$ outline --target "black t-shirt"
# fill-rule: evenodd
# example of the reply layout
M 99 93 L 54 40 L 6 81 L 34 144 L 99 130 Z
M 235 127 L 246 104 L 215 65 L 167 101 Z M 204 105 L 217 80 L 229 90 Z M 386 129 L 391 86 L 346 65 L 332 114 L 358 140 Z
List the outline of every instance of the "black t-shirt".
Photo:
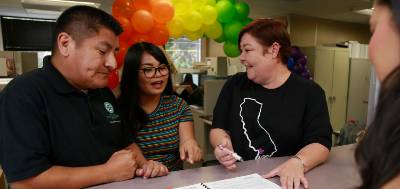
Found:
M 247 78 L 246 73 L 238 73 L 228 80 L 224 86 L 220 94 L 214 110 L 213 121 L 213 128 L 220 128 L 226 130 L 231 138 L 234 150 L 246 160 L 270 157 L 294 155 L 303 147 L 311 143 L 319 143 L 330 149 L 331 145 L 331 135 L 332 131 L 323 89 L 312 81 L 304 79 L 292 73 L 287 81 L 281 86 L 275 89 L 267 89 L 253 82 Z
M 129 145 L 132 141 L 129 129 L 122 126 L 114 95 L 108 88 L 91 90 L 84 92 L 78 90 L 68 83 L 58 70 L 50 62 L 50 58 L 46 56 L 43 68 L 22 75 L 12 80 L 1 93 L 0 100 L 0 161 L 9 182 L 21 180 L 37 175 L 54 165 L 74 167 L 95 165 L 105 163 L 113 153 Z

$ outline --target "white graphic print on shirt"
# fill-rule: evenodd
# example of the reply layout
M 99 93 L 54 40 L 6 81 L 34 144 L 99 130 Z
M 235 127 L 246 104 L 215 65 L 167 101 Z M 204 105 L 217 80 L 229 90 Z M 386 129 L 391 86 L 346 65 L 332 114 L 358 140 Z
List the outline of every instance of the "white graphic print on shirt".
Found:
M 254 159 L 257 159 L 271 157 L 277 150 L 275 143 L 271 137 L 270 133 L 260 124 L 259 120 L 262 110 L 263 104 L 252 98 L 244 98 L 242 103 L 240 105 L 240 109 L 239 116 L 241 117 L 242 127 L 244 131 L 244 135 L 245 135 L 247 139 L 249 144 L 248 147 L 258 154 L 256 156 Z M 259 146 L 258 146 L 252 142 L 252 138 L 251 134 L 246 127 L 246 122 L 249 121 L 254 122 L 255 116 L 256 115 L 250 115 L 252 114 L 247 111 L 243 111 L 243 109 L 251 107 L 255 102 L 258 107 L 258 113 L 256 119 L 257 126 L 261 128 L 264 131 L 270 142 L 273 145 L 274 151 L 267 155 L 261 155 L 264 154 L 264 149 Z M 257 133 L 257 135 L 261 134 L 265 134 L 263 133 Z M 247 124 L 250 126 L 253 124 Z M 253 140 L 255 140 L 254 137 Z

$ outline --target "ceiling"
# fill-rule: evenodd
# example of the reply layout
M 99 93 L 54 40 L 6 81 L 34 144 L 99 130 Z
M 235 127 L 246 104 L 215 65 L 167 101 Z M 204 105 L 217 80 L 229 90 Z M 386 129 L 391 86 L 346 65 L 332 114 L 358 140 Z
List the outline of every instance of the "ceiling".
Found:
M 289 14 L 293 14 L 309 16 L 341 21 L 367 24 L 368 22 L 369 16 L 359 14 L 351 11 L 372 7 L 372 0 L 245 0 L 250 6 L 250 16 L 254 18 L 261 17 L 281 16 Z M 28 13 L 23 7 L 20 0 L 0 0 L 0 15 L 40 18 L 55 18 L 58 16 L 53 14 L 33 13 Z M 110 12 L 113 0 L 84 0 L 90 2 L 101 3 L 100 8 L 108 12 Z

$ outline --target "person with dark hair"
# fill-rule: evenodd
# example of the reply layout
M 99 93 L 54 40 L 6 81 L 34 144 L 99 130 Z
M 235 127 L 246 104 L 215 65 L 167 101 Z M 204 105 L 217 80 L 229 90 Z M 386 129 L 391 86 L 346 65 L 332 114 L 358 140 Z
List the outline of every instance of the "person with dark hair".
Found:
M 293 188 L 298 189 L 302 183 L 306 189 L 309 185 L 303 174 L 328 159 L 331 144 L 332 131 L 324 92 L 322 88 L 311 80 L 307 80 L 289 71 L 286 64 L 291 52 L 291 45 L 289 36 L 283 23 L 272 19 L 258 19 L 243 28 L 239 34 L 240 61 L 246 68 L 246 73 L 239 73 L 235 75 L 226 82 L 220 94 L 214 110 L 212 128 L 210 134 L 211 145 L 215 148 L 214 153 L 218 161 L 229 170 L 236 167 L 235 163 L 237 159 L 228 151 L 234 151 L 245 160 L 285 156 L 293 157 L 263 176 L 267 178 L 279 176 L 283 188 Z
M 374 120 L 369 126 L 366 134 L 357 147 L 355 155 L 357 163 L 359 167 L 362 183 L 358 188 L 363 189 L 375 189 L 379 188 L 386 189 L 396 189 L 400 188 L 400 150 L 398 150 L 400 143 L 400 61 L 399 53 L 400 51 L 400 1 L 396 0 L 376 0 L 374 6 L 373 14 L 370 18 L 370 22 L 372 34 L 369 45 L 369 57 L 375 69 L 378 78 L 382 83 Z
M 80 188 L 103 183 L 126 180 L 134 177 L 138 166 L 135 159 L 135 153 L 131 146 L 133 138 L 129 136 L 129 128 L 122 125 L 115 97 L 107 87 L 109 73 L 116 68 L 116 60 L 115 55 L 118 50 L 118 35 L 122 32 L 122 28 L 114 18 L 102 10 L 86 6 L 75 6 L 64 11 L 57 20 L 52 55 L 45 57 L 43 67 L 17 77 L 11 81 L 1 93 L 0 102 L 0 162 L 12 189 L 27 188 Z
M 120 86 L 120 93 L 119 102 L 122 117 L 125 123 L 133 128 L 132 136 L 134 136 L 137 144 L 144 153 L 137 156 L 161 163 L 166 166 L 168 170 L 163 168 L 163 171 L 182 169 L 182 160 L 192 163 L 202 160 L 202 153 L 194 137 L 193 119 L 189 107 L 183 99 L 171 94 L 173 93 L 170 68 L 167 58 L 160 48 L 150 43 L 142 42 L 133 45 L 128 50 L 126 54 Z
M 195 83 L 194 85 L 192 74 L 190 73 L 186 73 L 184 77 L 184 81 L 179 84 L 178 90 L 176 90 L 176 92 L 180 98 L 181 97 L 184 100 L 189 104 L 194 104 L 195 101 L 196 103 L 196 100 L 195 99 L 193 103 L 191 99 L 192 98 L 190 98 L 193 93 L 198 87 Z

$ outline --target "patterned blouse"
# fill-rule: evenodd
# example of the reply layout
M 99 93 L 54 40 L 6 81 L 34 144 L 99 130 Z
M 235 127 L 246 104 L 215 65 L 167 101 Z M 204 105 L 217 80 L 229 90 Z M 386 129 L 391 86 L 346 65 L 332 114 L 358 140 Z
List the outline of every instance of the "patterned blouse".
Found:
M 191 112 L 186 102 L 182 99 L 174 95 L 165 95 L 161 97 L 160 102 L 156 110 L 148 115 L 148 123 L 140 130 L 136 134 L 136 144 L 138 144 L 142 151 L 146 159 L 160 162 L 167 166 L 170 171 L 178 170 L 182 169 L 182 162 L 179 155 L 179 123 L 184 122 L 193 121 Z

